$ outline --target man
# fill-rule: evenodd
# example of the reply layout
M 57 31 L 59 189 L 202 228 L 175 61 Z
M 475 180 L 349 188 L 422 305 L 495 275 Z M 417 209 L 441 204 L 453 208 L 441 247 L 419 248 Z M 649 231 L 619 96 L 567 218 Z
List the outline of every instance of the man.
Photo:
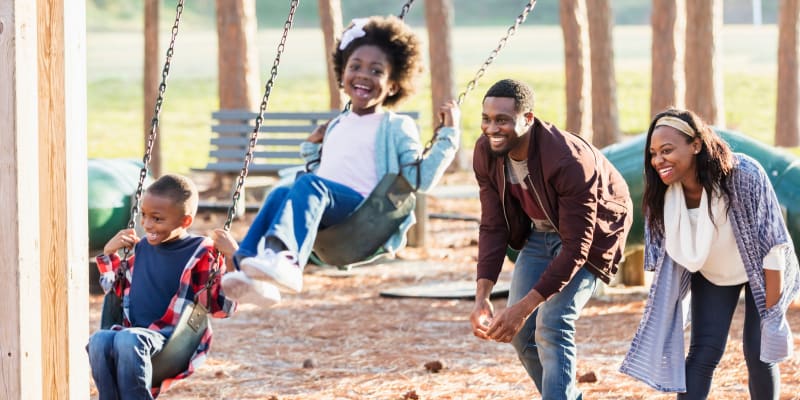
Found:
M 522 363 L 544 399 L 578 399 L 581 395 L 575 384 L 576 361 L 575 322 L 595 289 L 599 279 L 607 283 L 616 272 L 632 220 L 632 205 L 627 186 L 621 175 L 598 150 L 581 137 L 561 130 L 533 116 L 533 91 L 523 82 L 506 79 L 493 84 L 484 97 L 481 128 L 483 134 L 477 141 L 474 152 L 474 171 L 480 188 L 481 214 L 476 301 L 470 317 L 473 332 L 478 338 L 512 343 Z M 520 251 L 513 272 L 507 308 L 495 314 L 489 297 L 501 270 L 507 246 Z

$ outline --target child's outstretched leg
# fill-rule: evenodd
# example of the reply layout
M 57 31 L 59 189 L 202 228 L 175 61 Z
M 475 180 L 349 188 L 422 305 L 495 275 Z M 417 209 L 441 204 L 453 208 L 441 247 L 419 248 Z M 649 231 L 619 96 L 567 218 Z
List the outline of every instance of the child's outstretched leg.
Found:
M 94 333 L 90 338 L 87 347 L 93 377 L 99 392 L 99 400 L 114 399 L 153 399 L 150 391 L 152 379 L 152 371 L 151 356 L 162 350 L 166 340 L 162 334 L 154 331 L 142 328 L 129 328 L 117 331 L 101 330 Z
M 344 185 L 308 173 L 298 179 L 291 188 L 284 203 L 276 212 L 272 227 L 266 232 L 265 237 L 268 248 L 262 255 L 240 259 L 242 269 L 248 276 L 273 282 L 279 287 L 295 293 L 302 290 L 302 271 L 311 253 L 318 229 L 337 224 L 345 220 L 359 205 L 363 200 L 363 195 Z

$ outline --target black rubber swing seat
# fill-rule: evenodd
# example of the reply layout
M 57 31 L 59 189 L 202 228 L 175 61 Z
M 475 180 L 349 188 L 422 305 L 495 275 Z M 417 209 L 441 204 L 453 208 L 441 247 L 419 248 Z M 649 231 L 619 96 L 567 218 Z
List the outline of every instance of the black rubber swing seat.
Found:
M 313 250 L 316 257 L 326 264 L 337 266 L 345 266 L 362 262 L 369 260 L 381 252 L 382 247 L 391 236 L 396 233 L 401 225 L 415 208 L 416 200 L 414 189 L 406 179 L 401 175 L 390 173 L 384 176 L 375 188 L 356 210 L 342 222 L 318 231 Z

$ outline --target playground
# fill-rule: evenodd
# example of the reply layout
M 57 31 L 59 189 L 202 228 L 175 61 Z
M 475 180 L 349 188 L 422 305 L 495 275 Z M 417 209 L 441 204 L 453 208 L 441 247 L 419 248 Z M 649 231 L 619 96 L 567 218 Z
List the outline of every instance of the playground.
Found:
M 474 281 L 477 228 L 476 222 L 434 219 L 429 222 L 429 246 L 425 249 L 407 248 L 394 260 L 347 271 L 310 266 L 305 276 L 306 290 L 300 295 L 286 296 L 282 304 L 266 310 L 244 304 L 232 319 L 212 321 L 215 337 L 209 359 L 192 377 L 173 386 L 162 397 L 166 399 L 275 399 L 282 400 L 377 399 L 392 400 L 419 399 L 468 400 L 529 398 L 536 389 L 521 367 L 510 345 L 482 341 L 471 335 L 468 318 L 473 300 L 393 298 L 379 296 L 383 291 L 425 284 Z M 675 396 L 662 395 L 617 371 L 643 311 L 647 288 L 615 286 L 592 299 L 577 322 L 578 374 L 586 380 L 577 384 L 587 399 L 671 399 Z M 739 305 L 725 355 L 716 373 L 711 399 L 747 400 L 747 379 L 743 364 L 740 333 L 744 306 Z M 800 359 L 795 358 L 781 364 L 783 400 L 797 399 L 800 392 Z M 479 211 L 477 198 L 454 199 L 429 197 L 430 212 L 458 211 L 473 215 Z M 91 300 L 91 328 L 97 327 L 102 297 L 95 294 Z M 471 177 L 467 173 L 446 176 L 444 186 L 455 187 Z M 222 214 L 207 214 L 201 226 L 216 227 Z M 800 325 L 800 304 L 789 312 L 791 326 Z M 514 265 L 508 262 L 500 280 L 507 280 Z M 496 307 L 505 307 L 505 297 L 493 300 Z M 233 231 L 239 235 L 242 224 L 236 223 Z M 795 347 L 800 346 L 800 339 L 796 334 Z
M 206 362 L 187 379 L 177 381 L 158 397 L 168 399 L 526 399 L 538 393 L 510 345 L 475 338 L 468 319 L 473 306 L 480 208 L 470 155 L 480 131 L 481 97 L 489 83 L 508 76 L 529 82 L 536 92 L 536 116 L 583 135 L 606 155 L 629 184 L 635 207 L 634 224 L 621 273 L 595 293 L 577 321 L 578 387 L 588 399 L 673 399 L 618 371 L 643 313 L 652 275 L 641 272 L 641 156 L 651 112 L 673 103 L 694 109 L 716 127 L 734 150 L 750 155 L 764 167 L 780 201 L 790 234 L 800 245 L 800 164 L 799 73 L 786 75 L 786 65 L 797 67 L 798 47 L 783 44 L 785 25 L 799 26 L 800 3 L 790 0 L 793 20 L 782 22 L 780 50 L 778 23 L 763 26 L 715 25 L 712 35 L 694 41 L 667 35 L 663 24 L 615 27 L 609 15 L 594 24 L 609 24 L 608 32 L 588 32 L 587 15 L 545 27 L 537 23 L 532 1 L 523 1 L 493 26 L 451 26 L 446 0 L 419 2 L 410 10 L 413 0 L 399 2 L 384 14 L 416 12 L 414 30 L 431 49 L 419 93 L 398 111 L 413 114 L 424 144 L 439 123 L 431 106 L 455 97 L 462 109 L 461 151 L 439 185 L 417 203 L 410 244 L 395 256 L 348 269 L 314 263 L 305 268 L 303 291 L 268 309 L 242 303 L 231 319 L 209 319 L 215 334 Z M 190 231 L 203 235 L 223 226 L 241 241 L 282 164 L 297 164 L 294 150 L 267 148 L 266 141 L 297 144 L 321 121 L 304 115 L 336 112 L 345 106 L 322 55 L 331 53 L 332 38 L 341 33 L 342 15 L 326 14 L 323 6 L 335 7 L 339 1 L 319 1 L 319 22 L 292 29 L 293 0 L 287 22 L 252 31 L 231 17 L 242 10 L 230 6 L 226 29 L 193 31 L 181 25 L 182 38 L 174 42 L 183 6 L 180 0 L 173 30 L 147 31 L 86 32 L 84 0 L 48 0 L 30 8 L 24 0 L 0 0 L 15 7 L 0 7 L 0 51 L 9 47 L 9 62 L 0 61 L 0 78 L 15 84 L 0 90 L 0 105 L 15 112 L 0 113 L 0 139 L 9 152 L 0 159 L 0 219 L 19 221 L 0 247 L 11 253 L 0 284 L 4 323 L 0 331 L 1 398 L 99 398 L 86 358 L 86 339 L 99 328 L 104 299 L 86 266 L 111 235 L 126 226 L 133 227 L 141 190 L 151 178 L 170 171 L 188 175 L 200 185 L 202 207 Z M 748 399 L 748 377 L 742 350 L 744 303 L 740 298 L 722 361 L 715 372 L 710 398 Z M 656 52 L 655 37 L 665 47 L 694 43 L 684 57 L 720 47 L 711 66 L 652 61 L 676 56 Z M 800 358 L 796 354 L 781 364 L 781 400 L 800 400 Z M 790 306 L 786 316 L 794 330 L 794 348 L 800 348 L 800 298 Z M 266 113 L 290 114 L 309 126 L 274 127 Z M 711 26 L 711 9 L 695 7 L 695 26 Z M 499 282 L 508 284 L 515 263 L 506 260 Z M 505 292 L 492 298 L 496 311 L 506 307 Z M 588 34 L 602 56 L 588 58 Z M 172 21 L 171 6 L 150 20 Z M 249 112 L 249 117 L 224 118 L 239 112 Z M 38 40 L 26 29 L 38 25 Z M 586 8 L 584 0 L 563 3 Z M 589 72 L 589 61 L 604 65 Z M 655 63 L 676 69 L 656 71 Z M 212 62 L 243 58 L 243 63 Z M 703 33 L 683 31 L 696 40 Z M 588 79 L 599 94 L 589 92 Z

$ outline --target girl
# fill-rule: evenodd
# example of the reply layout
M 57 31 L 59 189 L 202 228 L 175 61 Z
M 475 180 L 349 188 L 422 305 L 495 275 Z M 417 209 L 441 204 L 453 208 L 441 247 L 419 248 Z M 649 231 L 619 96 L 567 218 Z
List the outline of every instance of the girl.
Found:
M 453 101 L 441 106 L 440 113 L 443 122 L 432 148 L 418 167 L 409 165 L 419 157 L 422 150 L 416 125 L 411 118 L 384 109 L 398 104 L 413 92 L 415 79 L 421 71 L 420 42 L 414 33 L 397 17 L 355 19 L 343 34 L 333 55 L 336 75 L 340 86 L 351 102 L 350 108 L 315 131 L 301 147 L 301 154 L 306 161 L 319 160 L 315 172 L 300 176 L 290 187 L 279 187 L 270 193 L 234 256 L 242 272 L 227 274 L 222 283 L 227 294 L 235 298 L 264 288 L 253 284 L 252 279 L 267 281 L 291 292 L 299 292 L 302 288 L 302 271 L 310 255 L 317 231 L 345 220 L 387 173 L 402 173 L 412 186 L 419 185 L 419 190 L 425 191 L 435 184 L 454 157 L 458 144 L 458 109 Z M 404 244 L 406 231 L 414 221 L 413 213 L 384 246 L 391 254 Z M 416 168 L 420 168 L 419 183 Z M 264 246 L 258 245 L 264 239 Z
M 706 399 L 710 390 L 713 373 L 723 354 L 733 314 L 743 287 L 745 292 L 745 319 L 743 333 L 743 349 L 749 376 L 749 391 L 752 399 L 778 399 L 780 391 L 778 362 L 791 356 L 793 338 L 784 314 L 800 288 L 797 257 L 782 216 L 778 200 L 762 167 L 754 160 L 742 154 L 735 154 L 716 133 L 691 111 L 671 109 L 656 115 L 647 134 L 645 157 L 645 188 L 643 206 L 645 217 L 645 269 L 655 270 L 654 281 L 640 326 L 622 366 L 622 371 L 662 391 L 680 392 L 677 399 Z M 690 289 L 692 294 L 690 309 L 692 322 L 688 355 L 684 361 L 682 327 L 682 300 Z

